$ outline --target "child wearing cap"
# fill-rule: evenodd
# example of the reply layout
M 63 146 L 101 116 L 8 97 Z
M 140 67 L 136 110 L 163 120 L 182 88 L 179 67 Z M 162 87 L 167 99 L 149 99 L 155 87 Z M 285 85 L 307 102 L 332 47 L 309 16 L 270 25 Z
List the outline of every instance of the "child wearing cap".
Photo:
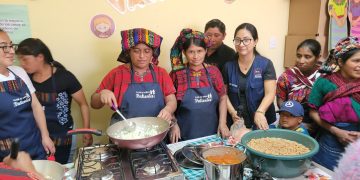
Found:
M 292 100 L 291 100 L 283 102 L 280 106 L 280 108 L 277 112 L 280 114 L 280 118 L 279 123 L 277 126 L 273 125 L 270 125 L 270 128 L 280 128 L 284 129 L 293 130 L 304 134 L 309 135 L 308 131 L 302 123 L 303 118 L 304 114 L 304 110 L 302 106 L 299 102 Z
M 304 110 L 302 105 L 298 102 L 293 100 L 283 102 L 280 106 L 280 109 L 277 111 L 280 115 L 280 119 L 278 125 L 274 125 L 274 124 L 269 125 L 269 128 L 278 128 L 292 130 L 308 135 L 310 135 L 308 131 L 302 123 L 304 115 Z M 247 133 L 251 131 L 251 129 L 248 129 L 242 125 L 241 125 L 233 132 L 231 132 L 231 136 L 229 137 L 228 144 L 235 144 L 240 141 L 243 136 Z

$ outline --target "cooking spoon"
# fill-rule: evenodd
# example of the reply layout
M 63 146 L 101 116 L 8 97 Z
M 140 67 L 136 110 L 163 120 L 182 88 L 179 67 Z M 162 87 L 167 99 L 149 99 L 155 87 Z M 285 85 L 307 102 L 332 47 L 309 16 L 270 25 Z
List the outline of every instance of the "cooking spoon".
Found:
M 127 126 L 126 130 L 129 132 L 134 131 L 136 128 L 136 124 L 133 122 L 126 119 L 123 115 L 118 109 L 117 107 L 116 109 L 114 104 L 112 104 L 112 109 L 119 115 L 120 115 L 121 118 L 126 122 Z

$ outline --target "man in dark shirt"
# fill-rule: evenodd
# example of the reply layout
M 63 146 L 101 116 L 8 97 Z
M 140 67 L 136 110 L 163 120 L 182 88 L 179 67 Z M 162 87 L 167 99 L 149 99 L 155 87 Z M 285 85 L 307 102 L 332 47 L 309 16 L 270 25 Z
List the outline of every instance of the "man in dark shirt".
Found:
M 222 71 L 223 65 L 228 61 L 233 60 L 235 55 L 235 51 L 231 48 L 223 43 L 223 39 L 224 41 L 226 34 L 225 29 L 225 24 L 221 21 L 218 19 L 211 19 L 205 26 L 205 34 L 209 39 L 211 43 L 211 46 L 207 49 L 207 53 L 205 58 L 205 62 L 210 64 L 215 65 Z

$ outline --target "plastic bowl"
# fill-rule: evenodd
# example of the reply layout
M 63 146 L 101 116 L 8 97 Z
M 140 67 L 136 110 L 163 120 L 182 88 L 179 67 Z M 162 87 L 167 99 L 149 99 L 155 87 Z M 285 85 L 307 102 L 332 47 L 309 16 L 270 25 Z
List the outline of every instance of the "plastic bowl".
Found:
M 44 176 L 46 180 L 60 180 L 64 178 L 65 170 L 65 168 L 59 163 L 54 161 L 44 160 L 33 160 L 32 162 L 34 166 L 37 171 L 38 172 Z
M 281 178 L 289 178 L 298 176 L 302 174 L 310 167 L 311 161 L 311 157 L 315 155 L 319 150 L 319 146 L 316 140 L 309 136 L 298 132 L 289 130 L 281 129 L 270 129 L 265 131 L 263 130 L 258 130 L 252 131 L 248 133 L 243 136 L 241 142 L 247 150 L 247 155 L 250 160 L 255 167 L 259 167 L 261 171 L 267 171 L 271 176 Z M 246 145 L 252 139 L 266 138 L 264 137 L 272 137 L 285 139 L 294 141 L 299 143 L 305 146 L 310 149 L 310 152 L 300 155 L 290 155 L 292 156 L 276 155 L 266 154 L 255 150 Z

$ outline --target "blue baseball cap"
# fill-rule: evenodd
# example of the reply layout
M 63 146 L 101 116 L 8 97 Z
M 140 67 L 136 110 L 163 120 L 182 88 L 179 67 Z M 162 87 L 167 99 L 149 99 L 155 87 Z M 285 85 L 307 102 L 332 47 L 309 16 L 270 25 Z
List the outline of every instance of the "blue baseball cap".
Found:
M 288 112 L 293 116 L 297 117 L 304 116 L 304 110 L 302 106 L 299 102 L 292 100 L 288 100 L 290 101 L 286 101 L 281 104 L 280 109 L 276 112 Z

